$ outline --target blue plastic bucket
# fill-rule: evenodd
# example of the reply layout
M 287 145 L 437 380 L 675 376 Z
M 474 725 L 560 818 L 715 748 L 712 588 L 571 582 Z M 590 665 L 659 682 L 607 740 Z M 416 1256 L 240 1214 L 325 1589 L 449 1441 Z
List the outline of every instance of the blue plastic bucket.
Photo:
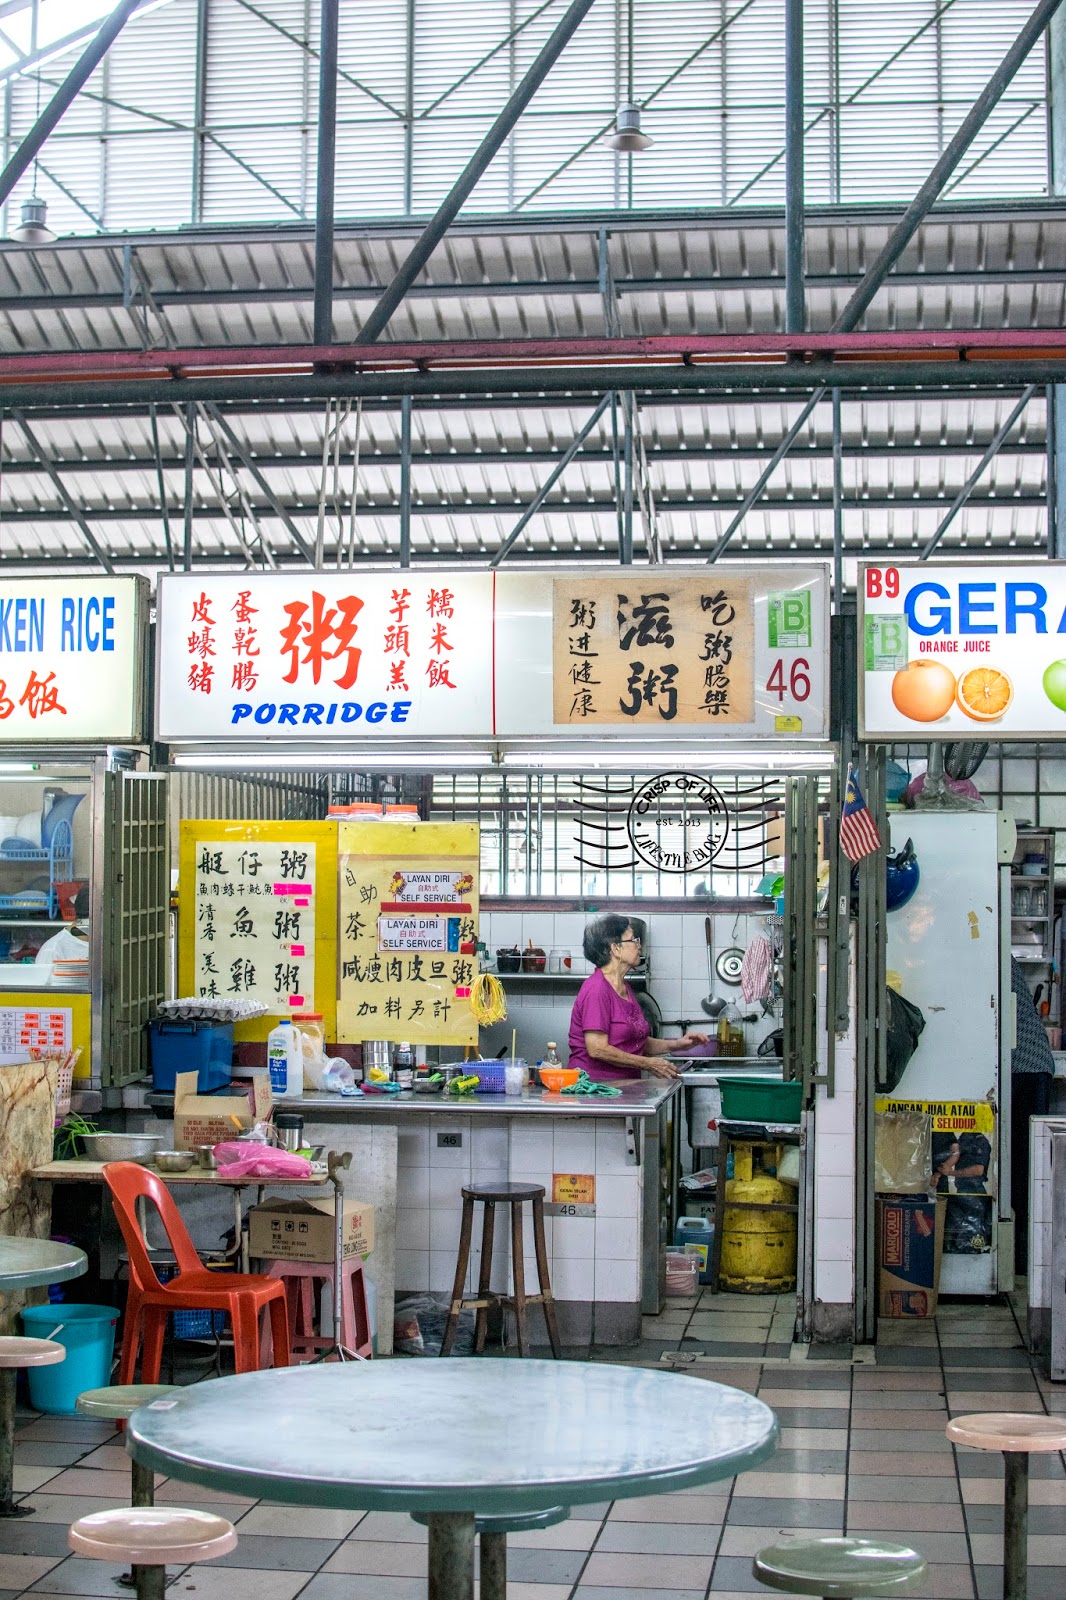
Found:
M 33 1337 L 50 1338 L 64 1346 L 67 1352 L 64 1361 L 48 1366 L 28 1369 L 30 1403 L 38 1411 L 55 1415 L 72 1415 L 76 1413 L 76 1400 L 83 1391 L 110 1385 L 115 1338 L 120 1312 L 114 1307 L 84 1304 L 61 1304 L 26 1308 L 21 1313 L 24 1334 Z

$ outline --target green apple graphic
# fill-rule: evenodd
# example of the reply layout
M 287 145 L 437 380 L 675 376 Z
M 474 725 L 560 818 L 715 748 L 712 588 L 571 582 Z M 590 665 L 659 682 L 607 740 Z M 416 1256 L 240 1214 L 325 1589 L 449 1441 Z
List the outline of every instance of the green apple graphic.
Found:
M 1048 666 L 1043 675 L 1043 687 L 1048 700 L 1059 710 L 1066 712 L 1066 659 L 1059 659 Z

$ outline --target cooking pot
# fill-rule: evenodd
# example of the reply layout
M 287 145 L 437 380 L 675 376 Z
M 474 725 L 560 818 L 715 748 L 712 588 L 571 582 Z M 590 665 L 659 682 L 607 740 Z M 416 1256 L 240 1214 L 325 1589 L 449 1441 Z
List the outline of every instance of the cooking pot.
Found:
M 387 1072 L 391 1071 L 390 1048 L 390 1042 L 383 1040 L 368 1040 L 361 1043 L 363 1071 L 368 1074 L 371 1068 L 376 1068 Z

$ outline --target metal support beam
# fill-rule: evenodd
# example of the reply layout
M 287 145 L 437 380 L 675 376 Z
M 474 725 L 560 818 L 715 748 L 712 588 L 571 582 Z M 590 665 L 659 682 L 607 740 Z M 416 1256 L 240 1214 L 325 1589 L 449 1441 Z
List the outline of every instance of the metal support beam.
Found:
M 1037 385 L 1029 385 L 1003 423 L 933 535 L 922 550 L 919 559 L 925 562 L 937 547 L 943 535 L 957 514 L 967 502 L 985 469 L 996 455 L 1035 392 Z
M 280 519 L 293 542 L 309 562 L 315 565 L 315 553 L 282 505 L 244 443 L 234 431 L 215 405 L 210 403 L 205 407 L 212 423 L 226 439 L 235 456 L 250 475 L 271 508 Z
M 939 197 L 978 132 L 1035 45 L 1063 0 L 1040 0 L 1035 9 L 958 129 L 834 324 L 833 333 L 854 330 L 890 271 Z
M 140 0 L 121 0 L 102 24 L 58 89 L 17 148 L 0 175 L 0 206 L 4 203 L 101 61 L 129 18 L 139 8 Z
M 22 413 L 13 409 L 10 414 L 19 427 L 28 444 L 35 454 L 71 518 L 77 525 L 89 547 L 104 570 L 110 575 L 114 575 L 114 566 L 111 558 L 97 539 L 80 508 L 72 499 L 47 453 L 41 446 Z
M 411 566 L 411 442 L 412 402 L 410 396 L 404 396 L 401 401 L 401 447 L 399 512 L 400 516 L 399 561 L 402 570 Z
M 786 330 L 791 333 L 803 332 L 805 327 L 804 256 L 804 25 L 803 0 L 786 0 L 785 17 L 785 218 L 786 244 Z
M 619 564 L 625 566 L 633 563 L 634 468 L 634 419 L 635 401 L 632 391 L 625 391 L 622 396 L 624 423 L 623 452 L 623 494 L 621 535 L 619 547 Z
M 1048 184 L 1050 195 L 1066 196 L 1066 11 L 1060 10 L 1052 18 L 1047 31 Z M 1047 394 L 1048 505 L 1047 516 L 1047 551 L 1049 559 L 1063 559 L 1066 554 L 1066 385 L 1048 385 Z
M 574 33 L 593 5 L 594 0 L 572 0 L 564 15 L 529 68 L 391 282 L 379 299 L 357 336 L 357 343 L 373 343 L 385 329 L 409 288 L 429 259 Z
M 333 332 L 333 271 L 339 10 L 339 0 L 321 0 L 315 236 L 313 328 L 315 345 L 330 344 Z
M 609 391 L 603 397 L 546 480 L 529 506 L 501 545 L 489 565 L 494 568 L 499 566 L 516 542 L 524 529 L 541 508 L 555 483 L 579 452 L 583 444 L 612 402 L 613 394 Z

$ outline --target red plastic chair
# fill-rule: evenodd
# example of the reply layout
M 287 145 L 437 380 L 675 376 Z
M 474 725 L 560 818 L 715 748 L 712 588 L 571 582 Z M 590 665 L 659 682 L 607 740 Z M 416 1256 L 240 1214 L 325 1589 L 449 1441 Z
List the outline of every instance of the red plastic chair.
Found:
M 111 1193 L 114 1210 L 129 1253 L 130 1277 L 124 1327 L 119 1384 L 133 1383 L 138 1351 L 143 1336 L 142 1383 L 158 1383 L 167 1316 L 173 1312 L 187 1310 L 223 1311 L 231 1319 L 236 1373 L 260 1370 L 259 1322 L 262 1311 L 269 1311 L 272 1340 L 272 1366 L 290 1365 L 290 1347 L 286 1295 L 282 1281 L 254 1274 L 217 1274 L 204 1267 L 167 1187 L 157 1176 L 134 1162 L 106 1164 L 102 1173 Z M 161 1283 L 152 1265 L 137 1217 L 137 1201 L 143 1198 L 153 1202 L 178 1267 L 177 1276 Z

